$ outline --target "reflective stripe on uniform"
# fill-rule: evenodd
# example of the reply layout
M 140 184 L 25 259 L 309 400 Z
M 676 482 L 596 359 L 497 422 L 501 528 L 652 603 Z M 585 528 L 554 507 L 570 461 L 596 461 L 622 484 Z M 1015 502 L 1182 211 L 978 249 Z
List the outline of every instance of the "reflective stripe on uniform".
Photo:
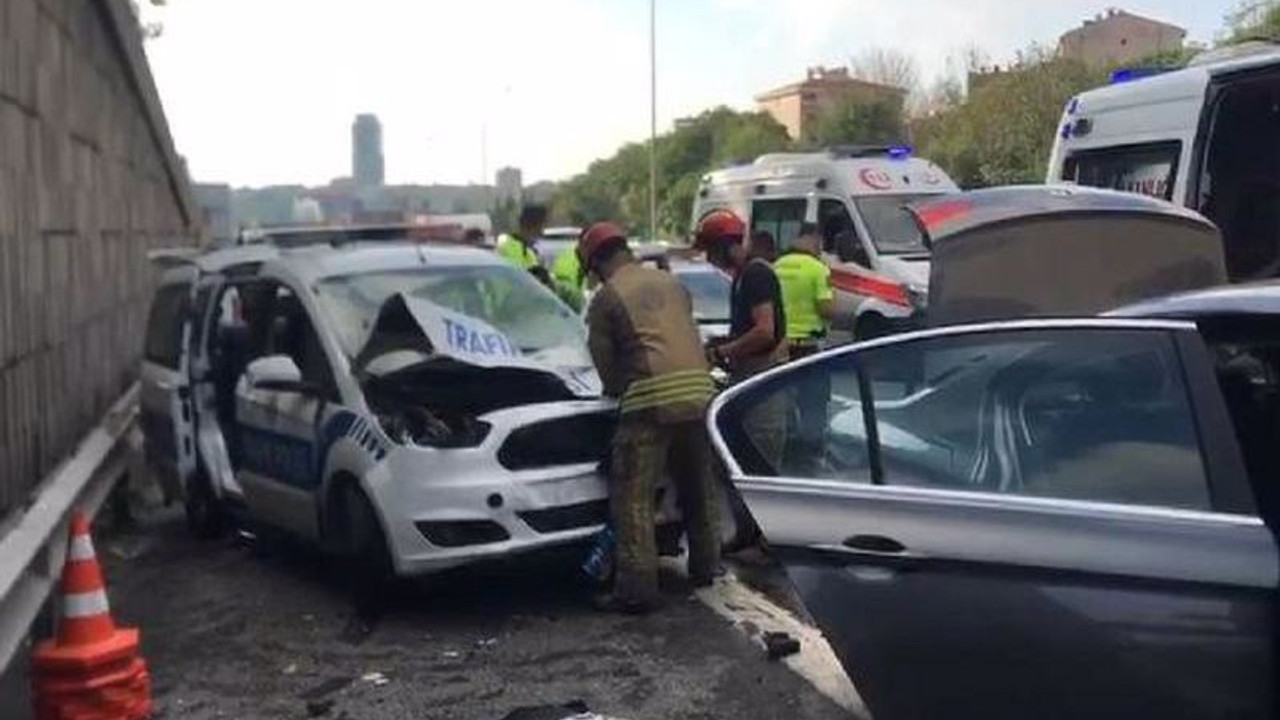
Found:
M 62 616 L 66 618 L 83 618 L 103 615 L 109 612 L 109 606 L 106 594 L 102 588 L 98 590 L 80 593 L 69 593 L 62 596 L 63 602 Z
M 714 384 L 709 373 L 703 370 L 690 370 L 674 372 L 635 381 L 628 387 L 620 404 L 620 412 L 625 413 L 681 403 L 699 403 L 708 401 L 715 392 Z

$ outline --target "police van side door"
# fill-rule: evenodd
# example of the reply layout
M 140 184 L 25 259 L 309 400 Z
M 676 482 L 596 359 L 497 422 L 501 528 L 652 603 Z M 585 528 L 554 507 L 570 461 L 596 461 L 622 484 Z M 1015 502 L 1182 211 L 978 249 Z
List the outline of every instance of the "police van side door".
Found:
M 144 433 L 144 452 L 149 465 L 158 474 L 166 499 L 177 499 L 196 468 L 187 351 L 190 326 L 191 292 L 195 271 L 171 271 L 156 291 L 149 311 L 140 380 L 140 420 Z
M 326 407 L 338 400 L 331 373 L 311 320 L 295 289 L 276 280 L 266 280 L 246 287 L 243 296 L 251 309 L 249 318 L 254 357 L 236 388 L 236 405 L 239 445 L 237 477 L 245 493 L 250 512 L 255 518 L 307 538 L 318 538 L 317 497 L 321 482 L 317 426 Z M 294 381 L 282 384 L 253 384 L 255 370 L 264 366 L 285 364 L 297 369 Z

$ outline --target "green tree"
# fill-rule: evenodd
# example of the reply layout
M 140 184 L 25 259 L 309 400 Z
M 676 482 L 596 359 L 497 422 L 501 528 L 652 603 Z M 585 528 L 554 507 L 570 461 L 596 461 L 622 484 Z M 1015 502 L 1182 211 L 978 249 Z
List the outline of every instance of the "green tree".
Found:
M 764 113 L 742 113 L 719 107 L 679 122 L 675 128 L 657 138 L 658 212 L 660 233 L 667 237 L 684 235 L 688 225 L 693 202 L 702 174 L 726 164 L 752 159 L 761 154 L 788 148 L 789 140 L 783 127 Z M 552 215 L 557 221 L 580 225 L 607 218 L 619 222 L 637 235 L 648 232 L 649 182 L 649 144 L 632 143 L 622 147 L 613 156 L 593 162 L 585 172 L 559 185 L 551 202 Z
M 913 138 L 921 155 L 939 163 L 961 186 L 974 187 L 1015 183 L 1042 182 L 1050 150 L 1058 131 L 1063 108 L 1072 96 L 1106 82 L 1107 71 L 1091 69 L 1078 62 L 1053 58 L 1035 48 L 1021 55 L 1021 65 L 985 83 L 962 103 L 918 123 Z
M 749 161 L 763 154 L 787 149 L 790 144 L 790 140 L 784 127 L 764 113 L 753 113 L 738 116 L 732 124 L 720 135 L 715 152 L 711 159 L 713 164 L 723 164 Z M 705 172 L 706 166 L 693 169 L 696 171 Z
M 1251 0 L 1240 4 L 1225 17 L 1226 31 L 1225 44 L 1233 44 L 1258 39 L 1271 40 L 1280 39 L 1280 4 L 1274 0 L 1261 1 Z
M 902 140 L 905 134 L 904 117 L 901 100 L 893 99 L 872 101 L 850 100 L 820 114 L 806 139 L 811 145 L 824 146 L 859 143 L 864 144 L 893 142 Z

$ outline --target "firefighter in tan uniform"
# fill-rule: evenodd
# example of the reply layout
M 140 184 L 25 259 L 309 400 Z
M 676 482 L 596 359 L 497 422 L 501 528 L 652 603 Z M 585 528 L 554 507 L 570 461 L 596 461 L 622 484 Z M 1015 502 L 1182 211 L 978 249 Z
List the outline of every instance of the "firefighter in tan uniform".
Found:
M 620 227 L 603 221 L 590 227 L 580 239 L 578 248 L 583 267 L 602 281 L 602 287 L 592 299 L 588 310 L 589 346 L 606 395 L 619 399 L 620 421 L 613 445 L 610 478 L 611 515 L 617 540 L 614 591 L 600 602 L 607 609 L 643 613 L 659 604 L 657 554 L 654 524 L 655 483 L 665 474 L 673 480 L 689 541 L 688 571 L 694 586 L 710 585 L 719 567 L 719 542 L 709 440 L 703 420 L 714 387 L 694 320 L 689 292 L 669 273 L 640 265 L 634 259 Z

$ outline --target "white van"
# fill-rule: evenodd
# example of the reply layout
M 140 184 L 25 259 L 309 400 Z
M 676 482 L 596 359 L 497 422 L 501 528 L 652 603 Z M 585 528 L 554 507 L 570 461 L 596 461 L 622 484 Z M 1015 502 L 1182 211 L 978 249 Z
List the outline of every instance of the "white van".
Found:
M 782 153 L 762 155 L 752 163 L 708 173 L 703 179 L 693 208 L 693 225 L 712 210 L 726 208 L 745 220 L 752 231 L 768 230 L 776 238 L 780 252 L 789 248 L 804 222 L 816 223 L 823 238 L 824 258 L 831 267 L 838 311 L 835 329 L 850 331 L 861 340 L 918 325 L 927 293 L 930 254 L 912 217 L 903 209 L 906 204 L 925 197 L 958 192 L 958 187 L 941 169 L 929 161 L 912 157 L 910 149 L 902 146 L 868 147 L 856 146 L 809 153 Z
M 1048 183 L 1066 182 L 1143 193 L 1195 209 L 1215 222 L 1223 233 L 1229 277 L 1235 282 L 1280 275 L 1280 106 L 1280 48 L 1263 42 L 1203 53 L 1182 70 L 1159 73 L 1148 70 L 1117 71 L 1110 85 L 1084 93 L 1068 101 L 1049 163 Z

